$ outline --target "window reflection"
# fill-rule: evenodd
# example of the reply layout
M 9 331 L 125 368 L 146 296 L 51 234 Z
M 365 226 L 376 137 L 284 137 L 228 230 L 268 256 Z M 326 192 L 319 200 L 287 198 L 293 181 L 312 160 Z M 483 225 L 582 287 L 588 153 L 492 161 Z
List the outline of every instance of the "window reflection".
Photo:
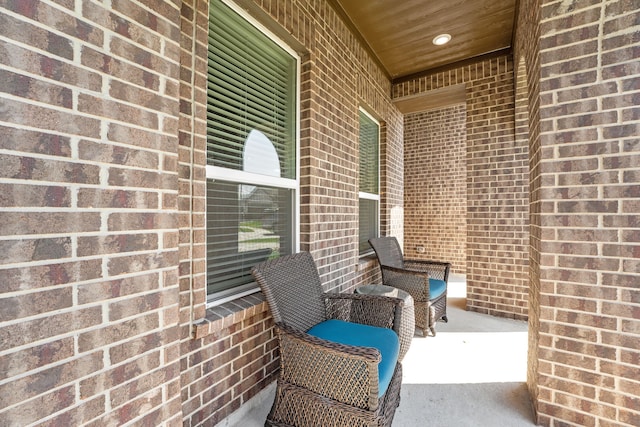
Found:
M 243 171 L 248 172 L 277 177 L 281 177 L 280 163 L 277 152 L 273 144 L 267 136 L 257 129 L 252 129 L 246 139 L 243 151 Z

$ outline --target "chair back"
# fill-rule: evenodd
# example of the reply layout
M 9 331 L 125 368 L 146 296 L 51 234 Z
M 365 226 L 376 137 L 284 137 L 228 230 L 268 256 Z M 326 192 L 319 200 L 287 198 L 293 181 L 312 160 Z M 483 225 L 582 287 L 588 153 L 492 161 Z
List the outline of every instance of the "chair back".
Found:
M 258 264 L 252 269 L 252 273 L 264 294 L 275 321 L 305 332 L 315 325 L 327 319 L 321 282 L 314 260 L 309 252 L 300 252 L 300 253 L 284 256 Z
M 382 237 L 369 239 L 370 244 L 374 250 L 381 266 L 386 266 L 398 268 L 403 268 L 404 266 L 403 256 L 401 248 L 396 237 L 388 236 L 390 237 Z

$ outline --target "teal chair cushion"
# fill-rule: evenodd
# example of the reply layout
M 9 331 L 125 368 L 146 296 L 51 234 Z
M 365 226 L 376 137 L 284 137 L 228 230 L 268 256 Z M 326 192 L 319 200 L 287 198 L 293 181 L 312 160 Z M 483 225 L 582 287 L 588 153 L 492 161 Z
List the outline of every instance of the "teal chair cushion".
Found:
M 442 295 L 446 290 L 446 282 L 442 280 L 434 279 L 429 278 L 429 291 L 430 299 L 432 300 Z
M 378 366 L 379 384 L 379 397 L 384 395 L 393 376 L 399 353 L 399 341 L 398 337 L 394 331 L 390 329 L 354 323 L 333 319 L 319 323 L 308 330 L 308 334 L 330 341 L 342 344 L 363 347 L 370 347 L 378 349 L 381 354 L 381 361 Z

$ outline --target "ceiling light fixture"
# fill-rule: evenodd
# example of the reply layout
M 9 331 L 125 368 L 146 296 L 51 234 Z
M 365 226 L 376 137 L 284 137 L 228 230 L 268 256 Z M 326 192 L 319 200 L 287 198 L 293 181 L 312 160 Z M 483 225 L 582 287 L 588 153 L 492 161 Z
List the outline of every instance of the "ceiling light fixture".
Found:
M 433 39 L 433 44 L 438 46 L 443 45 L 447 43 L 452 39 L 451 35 L 447 34 L 440 34 Z

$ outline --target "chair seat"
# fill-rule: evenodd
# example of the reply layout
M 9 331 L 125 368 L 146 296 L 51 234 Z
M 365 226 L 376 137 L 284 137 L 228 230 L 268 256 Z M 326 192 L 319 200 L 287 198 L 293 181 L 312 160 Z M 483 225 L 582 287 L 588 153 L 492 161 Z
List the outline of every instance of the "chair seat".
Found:
M 381 361 L 378 366 L 379 386 L 379 397 L 383 396 L 393 376 L 399 353 L 399 341 L 398 337 L 394 331 L 389 329 L 332 319 L 320 323 L 312 327 L 307 333 L 313 336 L 330 341 L 342 344 L 363 347 L 371 347 L 379 350 L 381 354 Z
M 435 299 L 442 295 L 447 289 L 447 285 L 445 281 L 437 279 L 433 279 L 429 278 L 429 295 L 431 300 Z

